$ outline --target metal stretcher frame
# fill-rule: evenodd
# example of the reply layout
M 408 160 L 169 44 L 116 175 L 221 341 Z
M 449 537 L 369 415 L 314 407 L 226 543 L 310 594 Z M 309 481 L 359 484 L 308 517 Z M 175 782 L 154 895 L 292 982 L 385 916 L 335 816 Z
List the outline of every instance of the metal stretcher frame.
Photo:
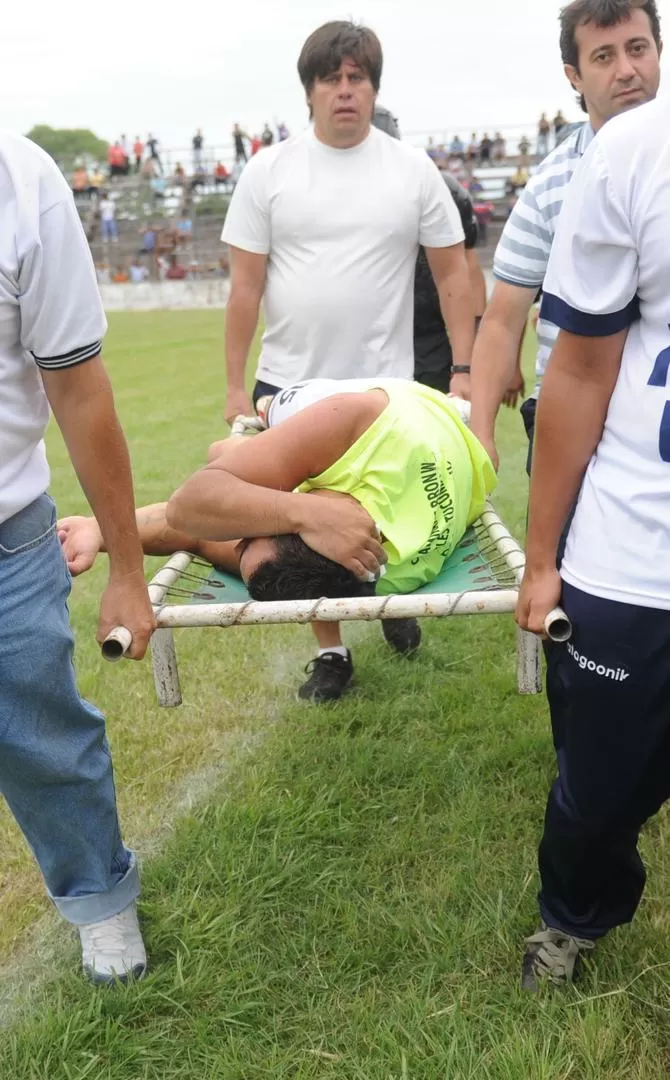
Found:
M 516 607 L 517 589 L 525 568 L 524 552 L 508 531 L 492 507 L 488 506 L 477 524 L 514 584 L 511 588 L 493 588 L 455 593 L 421 593 L 353 598 L 264 602 L 186 604 L 165 604 L 166 597 L 193 562 L 193 556 L 185 551 L 174 554 L 155 575 L 149 585 L 149 594 L 157 619 L 158 628 L 151 638 L 152 662 L 157 696 L 160 706 L 173 707 L 181 704 L 182 699 L 173 629 L 185 627 L 223 627 L 295 623 L 304 624 L 316 621 L 372 621 L 383 618 L 440 618 L 461 615 L 512 613 Z M 517 679 L 519 694 L 541 693 L 541 667 L 540 644 L 537 636 L 517 630 Z

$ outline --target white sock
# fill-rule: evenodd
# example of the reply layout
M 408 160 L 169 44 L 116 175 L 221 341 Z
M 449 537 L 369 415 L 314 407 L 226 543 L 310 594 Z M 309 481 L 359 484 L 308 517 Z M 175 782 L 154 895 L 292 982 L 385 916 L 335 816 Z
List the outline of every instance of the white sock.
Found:
M 319 657 L 325 654 L 330 653 L 334 653 L 343 657 L 347 659 L 348 653 L 348 649 L 343 646 L 336 646 L 334 647 L 320 648 L 318 652 Z

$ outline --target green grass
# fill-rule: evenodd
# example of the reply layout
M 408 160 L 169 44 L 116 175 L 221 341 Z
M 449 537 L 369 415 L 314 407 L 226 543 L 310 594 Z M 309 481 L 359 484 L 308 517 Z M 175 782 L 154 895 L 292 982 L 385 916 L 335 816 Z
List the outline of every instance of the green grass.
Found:
M 519 943 L 535 925 L 535 853 L 553 761 L 544 699 L 516 695 L 512 619 L 490 617 L 424 623 L 425 647 L 412 663 L 391 659 L 375 626 L 351 625 L 346 634 L 355 651 L 358 689 L 341 705 L 323 709 L 299 706 L 292 696 L 311 648 L 308 630 L 283 628 L 182 632 L 178 639 L 185 698 L 182 710 L 161 712 L 154 704 L 149 665 L 102 666 L 93 642 L 96 600 L 105 574 L 103 566 L 77 583 L 73 603 L 81 687 L 107 711 L 126 837 L 143 856 L 142 913 L 153 970 L 144 983 L 121 991 L 93 991 L 76 976 L 77 953 L 67 930 L 50 918 L 32 926 L 45 908 L 38 881 L 9 818 L 0 819 L 0 912 L 3 922 L 5 1029 L 0 1036 L 1 1080 L 390 1080 L 662 1080 L 670 1072 L 668 889 L 670 854 L 664 820 L 653 823 L 643 840 L 650 871 L 650 889 L 634 926 L 610 936 L 577 990 L 528 997 L 518 990 Z M 106 354 L 135 462 L 139 499 L 158 499 L 199 461 L 207 441 L 218 433 L 222 388 L 220 316 L 192 313 L 115 317 Z M 501 422 L 502 480 L 497 505 L 510 526 L 520 534 L 525 514 L 524 440 L 518 415 L 505 414 Z M 55 491 L 63 511 L 82 505 L 55 434 L 50 441 Z

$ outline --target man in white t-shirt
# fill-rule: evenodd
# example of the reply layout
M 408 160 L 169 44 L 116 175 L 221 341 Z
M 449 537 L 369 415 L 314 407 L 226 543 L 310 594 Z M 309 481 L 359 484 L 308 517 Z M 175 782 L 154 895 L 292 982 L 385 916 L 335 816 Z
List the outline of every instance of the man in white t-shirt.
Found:
M 546 975 L 554 981 L 572 977 L 575 960 L 611 929 L 632 919 L 642 895 L 646 875 L 636 846 L 640 829 L 670 796 L 670 412 L 668 381 L 670 358 L 670 144 L 667 139 L 670 105 L 662 98 L 607 124 L 576 170 L 563 207 L 545 283 L 543 314 L 561 328 L 539 399 L 531 490 L 527 566 L 516 615 L 521 626 L 540 633 L 547 612 L 560 601 L 573 624 L 571 641 L 548 647 L 548 694 L 560 773 L 549 799 L 540 854 L 542 928 L 528 943 L 524 969 L 526 986 Z M 556 564 L 559 535 L 579 490 L 579 496 L 559 574 Z
M 99 206 L 100 212 L 102 231 L 102 237 L 103 241 L 111 240 L 117 243 L 118 239 L 118 228 L 115 217 L 115 206 L 114 201 L 110 198 L 108 193 L 103 193 Z
M 372 31 L 349 22 L 331 22 L 316 30 L 305 42 L 297 65 L 314 124 L 304 133 L 267 149 L 248 163 L 235 189 L 222 234 L 231 251 L 231 290 L 226 323 L 227 398 L 226 419 L 252 411 L 245 385 L 246 365 L 263 299 L 265 326 L 254 398 L 309 378 L 394 377 L 413 378 L 412 320 L 414 267 L 420 243 L 426 248 L 452 341 L 456 367 L 453 391 L 468 397 L 470 356 L 474 337 L 474 316 L 460 220 L 452 199 L 433 163 L 425 153 L 391 138 L 370 126 L 383 66 L 381 45 Z
M 143 657 L 154 622 L 143 575 L 142 553 L 135 523 L 129 457 L 100 355 L 106 325 L 90 252 L 70 190 L 52 159 L 29 140 L 2 132 L 0 142 L 0 566 L 0 789 L 36 856 L 50 895 L 60 913 L 80 930 L 84 969 L 94 983 L 109 983 L 143 975 L 147 963 L 134 905 L 140 886 L 135 857 L 121 842 L 112 771 L 103 715 L 78 695 L 72 666 L 73 638 L 66 609 L 71 583 L 56 531 L 55 506 L 46 493 L 50 478 L 43 439 L 51 406 L 78 476 L 110 545 L 110 578 L 101 602 L 98 641 L 121 622 L 133 633 L 131 658 Z
M 235 189 L 222 234 L 231 251 L 231 288 L 226 317 L 227 420 L 253 411 L 246 386 L 246 367 L 263 299 L 265 326 L 253 400 L 311 378 L 413 377 L 413 280 L 419 245 L 424 246 L 453 348 L 452 392 L 469 398 L 469 367 L 474 337 L 474 309 L 459 213 L 436 168 L 427 155 L 370 126 L 382 72 L 382 48 L 374 32 L 346 21 L 326 23 L 306 40 L 297 63 L 314 125 L 301 135 L 268 148 L 248 163 Z M 327 623 L 315 625 L 323 657 L 334 649 L 346 652 Z M 398 643 L 403 629 L 407 637 L 399 652 L 415 650 L 421 635 L 415 619 L 396 625 Z

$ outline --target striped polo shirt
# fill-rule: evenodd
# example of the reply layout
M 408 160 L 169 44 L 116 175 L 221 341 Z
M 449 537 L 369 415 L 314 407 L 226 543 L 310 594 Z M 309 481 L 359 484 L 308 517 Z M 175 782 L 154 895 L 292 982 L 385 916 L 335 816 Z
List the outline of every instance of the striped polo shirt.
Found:
M 526 186 L 507 222 L 496 250 L 493 268 L 494 276 L 500 281 L 517 286 L 539 290 L 543 286 L 557 223 L 567 188 L 579 161 L 595 136 L 590 123 L 583 123 L 542 161 Z M 559 328 L 543 316 L 538 323 L 538 350 L 536 360 L 537 383 L 534 396 L 538 395 L 539 387 L 559 332 Z

